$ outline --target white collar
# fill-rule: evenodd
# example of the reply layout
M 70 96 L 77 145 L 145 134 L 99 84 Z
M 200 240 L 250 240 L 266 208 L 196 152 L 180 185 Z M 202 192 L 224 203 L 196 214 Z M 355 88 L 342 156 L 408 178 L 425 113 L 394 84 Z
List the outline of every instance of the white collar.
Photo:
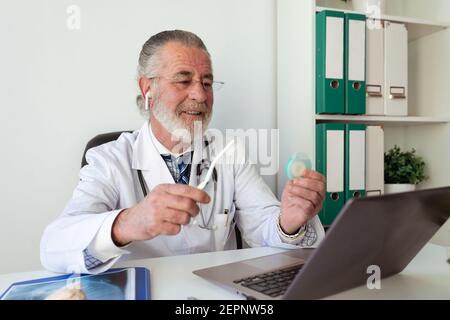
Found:
M 150 136 L 153 143 L 156 149 L 159 154 L 164 155 L 170 155 L 176 158 L 191 152 L 191 147 L 190 147 L 185 151 L 182 153 L 175 153 L 169 150 L 163 145 L 160 142 L 156 137 L 154 134 L 150 124 L 150 122 L 149 121 L 148 125 Z
M 143 125 L 139 131 L 138 135 L 132 147 L 133 151 L 132 168 L 136 170 L 150 170 L 154 164 L 150 159 L 158 159 L 159 157 L 160 165 L 166 165 L 160 154 L 169 154 L 174 156 L 177 158 L 181 155 L 171 152 L 160 143 L 153 134 L 148 121 L 146 121 Z M 191 152 L 191 148 L 190 148 L 182 154 L 185 155 Z
M 143 176 L 150 190 L 157 185 L 164 183 L 174 183 L 173 178 L 160 152 L 156 147 L 157 143 L 152 138 L 152 133 L 148 122 L 145 122 L 139 131 L 135 141 L 132 146 L 132 170 L 140 170 L 143 172 Z M 209 147 L 209 142 L 206 144 L 207 140 L 205 141 L 206 147 L 202 151 L 193 153 L 190 161 L 191 165 L 191 177 L 195 177 L 197 172 L 197 168 L 203 159 L 208 159 L 209 153 L 207 150 Z M 190 179 L 190 185 L 195 185 L 198 181 L 195 179 Z M 159 148 L 163 152 L 169 151 L 166 148 Z M 191 153 L 185 153 L 185 155 L 191 157 Z

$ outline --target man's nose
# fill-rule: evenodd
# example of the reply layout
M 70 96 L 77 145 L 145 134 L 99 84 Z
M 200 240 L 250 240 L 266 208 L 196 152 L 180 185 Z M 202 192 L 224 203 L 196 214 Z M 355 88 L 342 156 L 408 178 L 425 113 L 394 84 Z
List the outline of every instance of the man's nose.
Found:
M 192 84 L 189 89 L 189 98 L 196 101 L 201 103 L 206 101 L 208 97 L 208 92 L 200 81 L 193 81 Z

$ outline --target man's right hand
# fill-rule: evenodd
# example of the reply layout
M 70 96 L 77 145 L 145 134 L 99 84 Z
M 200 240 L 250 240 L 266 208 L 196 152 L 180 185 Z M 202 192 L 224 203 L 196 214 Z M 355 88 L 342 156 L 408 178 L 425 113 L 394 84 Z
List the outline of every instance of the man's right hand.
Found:
M 132 241 L 149 240 L 161 235 L 175 235 L 179 233 L 182 225 L 187 225 L 190 221 L 191 217 L 195 217 L 199 212 L 199 208 L 197 203 L 209 203 L 210 198 L 206 192 L 191 186 L 179 184 L 162 184 L 157 186 L 139 203 L 135 206 L 131 208 L 123 210 L 116 218 L 113 224 L 112 231 L 112 238 L 115 244 L 120 247 L 126 245 Z

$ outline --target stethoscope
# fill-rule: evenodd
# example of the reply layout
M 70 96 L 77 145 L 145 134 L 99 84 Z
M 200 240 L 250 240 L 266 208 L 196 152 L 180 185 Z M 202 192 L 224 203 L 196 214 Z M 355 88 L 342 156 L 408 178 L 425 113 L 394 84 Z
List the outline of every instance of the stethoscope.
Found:
M 202 229 L 213 231 L 217 229 L 212 220 L 214 216 L 212 212 L 214 208 L 215 204 L 217 188 L 217 181 L 218 181 L 216 168 L 214 168 L 212 176 L 213 186 L 213 195 L 209 194 L 211 199 L 210 206 L 211 210 L 209 216 L 206 220 L 205 215 L 202 206 L 200 206 L 200 211 L 199 215 L 201 219 L 201 223 L 196 224 Z M 210 166 L 210 162 L 206 159 L 202 159 L 200 163 L 198 163 L 196 169 L 197 181 L 201 181 L 200 179 L 203 174 L 207 172 Z M 140 185 L 144 198 L 148 195 L 148 191 L 143 177 L 142 170 L 137 170 L 137 173 Z M 206 146 L 208 146 L 207 140 L 205 142 Z M 208 149 L 208 156 L 209 154 L 209 147 Z M 212 182 L 209 180 L 208 184 Z
M 211 209 L 210 212 L 209 217 L 206 222 L 204 213 L 203 206 L 200 206 L 200 211 L 199 215 L 200 215 L 202 224 L 197 224 L 200 228 L 212 231 L 217 229 L 217 225 L 213 225 L 213 216 L 214 216 L 212 212 L 214 208 L 215 204 L 217 188 L 217 173 L 216 168 L 213 168 L 212 180 L 213 182 L 213 197 L 210 196 L 211 200 L 209 205 Z M 210 162 L 202 158 L 201 163 L 197 164 L 196 172 L 197 174 L 197 181 L 203 181 L 200 179 L 203 174 L 207 172 L 210 166 Z M 208 184 L 211 182 L 209 180 Z

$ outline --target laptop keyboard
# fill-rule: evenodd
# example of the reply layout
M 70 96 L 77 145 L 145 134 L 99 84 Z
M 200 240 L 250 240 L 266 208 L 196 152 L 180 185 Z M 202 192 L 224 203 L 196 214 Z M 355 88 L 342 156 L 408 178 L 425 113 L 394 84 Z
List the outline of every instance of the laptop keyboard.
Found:
M 232 281 L 236 284 L 243 286 L 272 297 L 280 296 L 284 294 L 296 275 L 301 269 L 304 264 L 284 269 L 269 272 L 250 277 Z

